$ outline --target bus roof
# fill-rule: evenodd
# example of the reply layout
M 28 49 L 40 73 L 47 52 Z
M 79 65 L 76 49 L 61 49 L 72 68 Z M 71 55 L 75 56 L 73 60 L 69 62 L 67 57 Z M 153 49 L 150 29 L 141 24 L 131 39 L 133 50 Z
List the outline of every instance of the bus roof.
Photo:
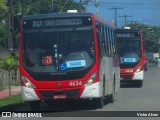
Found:
M 142 30 L 136 29 L 118 29 L 115 31 L 120 32 L 140 32 Z
M 100 17 L 96 15 L 94 15 L 96 20 L 102 23 L 102 24 L 106 24 L 113 28 L 115 28 L 114 24 L 113 23 L 103 19 L 103 18 Z
M 24 15 L 23 20 L 37 19 L 50 18 L 55 18 L 58 17 L 56 18 L 62 17 L 60 18 L 65 17 L 80 17 L 91 16 L 94 14 L 90 13 L 49 13 L 45 14 L 39 14 L 35 15 L 25 16 Z

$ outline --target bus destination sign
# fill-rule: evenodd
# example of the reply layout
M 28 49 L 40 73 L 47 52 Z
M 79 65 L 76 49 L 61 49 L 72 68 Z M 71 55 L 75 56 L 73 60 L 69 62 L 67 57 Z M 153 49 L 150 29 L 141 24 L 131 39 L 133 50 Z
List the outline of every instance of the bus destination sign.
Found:
M 24 23 L 23 21 L 24 27 L 29 28 L 27 27 L 32 28 L 41 28 L 50 27 L 54 27 L 69 26 L 78 26 L 83 24 L 82 21 L 82 19 L 77 18 L 73 18 L 71 19 L 48 19 L 50 20 L 46 19 L 40 20 L 24 21 Z
M 77 25 L 81 25 L 82 24 L 82 20 L 80 19 L 59 19 L 55 20 L 48 20 L 40 21 L 42 20 L 38 21 L 32 21 L 32 23 L 33 27 L 37 27 L 46 26 L 46 27 L 53 26 L 64 26 Z
M 116 37 L 121 37 L 125 38 L 132 37 L 140 37 L 140 36 L 139 32 L 134 32 L 136 33 L 117 33 Z

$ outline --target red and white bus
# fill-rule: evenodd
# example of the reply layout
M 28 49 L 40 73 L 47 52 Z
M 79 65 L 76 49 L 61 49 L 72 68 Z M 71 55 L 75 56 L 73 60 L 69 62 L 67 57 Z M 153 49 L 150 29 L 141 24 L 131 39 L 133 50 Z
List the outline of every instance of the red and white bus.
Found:
M 103 107 L 105 98 L 109 98 L 114 103 L 114 95 L 118 90 L 120 86 L 120 75 L 119 58 L 117 54 L 117 46 L 115 36 L 115 27 L 111 23 L 107 22 L 93 14 L 89 13 L 52 13 L 50 14 L 43 14 L 39 15 L 27 16 L 23 17 L 21 25 L 20 38 L 20 70 L 22 90 L 22 96 L 24 101 L 29 101 L 32 109 L 36 110 L 40 108 L 40 101 L 46 102 L 63 99 L 83 99 L 88 98 L 93 100 L 99 107 Z
M 138 87 L 142 87 L 143 83 L 144 75 L 144 67 L 146 60 L 145 56 L 144 55 L 144 43 L 142 35 L 142 33 L 140 30 L 130 29 L 117 29 L 116 34 L 117 39 L 119 48 L 120 60 L 120 67 L 121 71 L 120 73 L 121 79 L 121 83 L 130 83 L 135 85 Z

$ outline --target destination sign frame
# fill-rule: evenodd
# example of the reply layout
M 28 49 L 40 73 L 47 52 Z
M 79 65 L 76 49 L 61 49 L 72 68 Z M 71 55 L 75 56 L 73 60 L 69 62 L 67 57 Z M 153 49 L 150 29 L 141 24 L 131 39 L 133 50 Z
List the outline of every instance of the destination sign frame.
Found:
M 23 22 L 23 29 L 37 29 L 52 28 L 68 27 L 75 26 L 75 27 L 78 26 L 90 26 L 92 25 L 92 21 L 91 17 L 78 17 L 80 18 L 73 17 L 65 18 L 67 17 L 63 18 L 49 18 L 41 19 L 25 20 Z
M 127 33 L 122 32 L 124 33 L 118 33 L 117 32 L 116 37 L 121 38 L 119 37 L 123 38 L 136 37 L 140 37 L 140 33 L 138 32 L 130 32 L 132 33 L 126 32 Z

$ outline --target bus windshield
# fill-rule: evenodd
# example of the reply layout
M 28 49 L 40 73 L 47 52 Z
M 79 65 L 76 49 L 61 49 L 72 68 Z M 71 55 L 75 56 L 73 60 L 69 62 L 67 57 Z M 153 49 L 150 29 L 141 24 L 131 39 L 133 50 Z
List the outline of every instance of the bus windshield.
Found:
M 81 29 L 76 28 L 70 29 L 66 29 L 48 30 L 50 31 L 44 30 L 40 30 L 29 31 L 23 32 L 23 64 L 25 68 L 25 69 L 37 74 L 38 73 L 42 73 L 46 72 L 47 73 L 52 73 L 54 74 L 71 72 L 82 71 L 86 69 L 91 67 L 94 63 L 95 59 L 94 50 L 93 27 L 88 27 L 88 29 L 81 27 Z
M 124 39 L 119 38 L 118 42 L 119 46 L 120 58 L 120 67 L 123 68 L 131 68 L 136 66 L 140 60 L 142 56 L 141 49 L 141 44 L 140 39 L 136 38 L 137 39 L 131 38 L 133 39 L 126 38 L 122 38 Z

